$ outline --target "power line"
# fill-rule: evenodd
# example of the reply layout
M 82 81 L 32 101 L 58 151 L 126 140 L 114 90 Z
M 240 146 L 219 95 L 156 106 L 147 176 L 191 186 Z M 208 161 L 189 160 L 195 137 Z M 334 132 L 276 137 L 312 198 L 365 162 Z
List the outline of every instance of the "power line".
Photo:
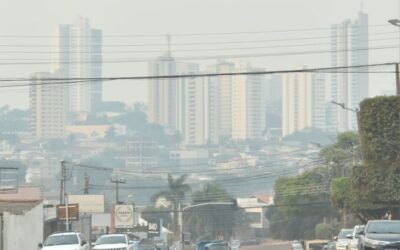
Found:
M 343 66 L 333 67 L 326 67 L 303 69 L 286 70 L 264 71 L 250 71 L 242 72 L 214 73 L 192 74 L 153 76 L 138 76 L 116 77 L 87 78 L 58 78 L 36 79 L 42 81 L 34 84 L 33 86 L 44 85 L 61 85 L 80 82 L 110 81 L 121 80 L 145 80 L 168 79 L 193 78 L 200 77 L 212 77 L 225 76 L 248 75 L 262 75 L 277 74 L 300 73 L 308 73 L 323 72 L 332 70 L 353 69 L 373 67 L 384 66 L 392 66 L 396 64 L 394 61 L 389 63 L 368 64 L 362 65 Z M 31 81 L 35 79 L 30 78 L 26 78 L 23 81 L 22 78 L 15 79 L 8 79 L 4 78 L 0 80 L 0 81 L 7 82 Z M 18 87 L 31 86 L 32 84 L 28 83 L 29 84 L 2 85 L 1 84 L 0 88 L 5 88 Z M 68 81 L 67 83 L 63 81 Z
M 399 46 L 389 45 L 391 46 L 386 46 L 363 48 L 352 49 L 336 50 L 309 50 L 305 51 L 285 52 L 262 53 L 252 54 L 236 54 L 226 55 L 222 54 L 218 55 L 200 56 L 193 56 L 175 57 L 174 60 L 192 60 L 197 61 L 201 60 L 224 59 L 247 58 L 269 57 L 286 56 L 313 55 L 317 54 L 334 53 L 348 52 L 365 51 L 380 50 L 393 49 L 397 49 Z M 99 64 L 110 63 L 110 64 L 147 62 L 154 61 L 154 58 L 119 58 L 117 59 L 98 60 L 80 61 L 57 61 L 58 64 Z M 33 59 L 34 60 L 26 59 L 19 59 L 11 58 L 9 59 L 2 59 L 0 60 L 13 61 L 22 61 L 20 62 L 1 62 L 0 65 L 9 65 L 7 66 L 16 65 L 44 65 L 56 63 L 56 61 L 43 60 Z
M 289 29 L 263 30 L 255 31 L 247 31 L 225 32 L 215 32 L 193 33 L 175 33 L 169 34 L 171 33 L 165 34 L 131 34 L 125 35 L 127 34 L 121 35 L 102 35 L 102 37 L 121 38 L 126 38 L 133 37 L 131 38 L 144 37 L 165 37 L 166 35 L 179 37 L 198 36 L 215 36 L 234 35 L 253 34 L 276 33 L 284 33 L 299 32 L 316 31 L 331 30 L 331 28 L 323 27 L 319 27 L 315 28 L 311 28 Z M 79 38 L 80 37 L 88 37 L 86 36 L 78 35 L 70 36 L 34 35 L 1 35 L 0 38 L 36 38 L 69 37 Z M 381 24 L 377 25 L 365 25 L 367 26 L 360 25 L 357 27 L 365 27 L 372 28 L 383 27 L 387 27 L 387 24 Z
M 305 47 L 310 46 L 340 44 L 346 42 L 340 41 L 336 43 L 328 42 L 330 43 L 325 43 L 317 42 L 319 43 L 291 44 L 282 44 L 271 46 L 253 47 L 255 46 L 250 47 L 228 48 L 225 47 L 221 48 L 211 48 L 189 49 L 176 49 L 172 50 L 174 53 L 179 52 L 207 51 L 226 50 L 236 50 L 255 49 L 282 48 L 301 47 Z M 205 45 L 218 45 L 235 44 L 258 43 L 265 43 L 273 41 L 281 42 L 286 41 L 291 41 L 291 39 L 276 39 L 272 40 L 264 40 L 234 41 L 212 42 L 203 42 L 185 43 L 181 43 L 171 44 L 171 46 L 182 46 Z M 49 51 L 23 51 L 20 50 L 16 51 L 0 51 L 0 53 L 6 54 L 58 54 L 61 52 Z M 164 50 L 135 50 L 133 51 L 127 50 L 123 51 L 102 51 L 101 54 L 116 53 L 161 53 L 166 51 Z M 103 45 L 106 47 L 122 47 L 161 46 L 165 46 L 165 44 L 131 44 L 127 45 L 121 44 L 119 45 Z M 369 42 L 376 41 L 387 41 L 397 39 L 397 37 L 389 37 L 387 38 L 368 39 Z M 319 40 L 322 38 L 331 38 L 329 37 L 308 37 L 303 40 Z M 79 53 L 99 53 L 88 50 L 89 51 L 79 51 Z M 0 44 L 0 47 L 11 47 L 15 45 Z

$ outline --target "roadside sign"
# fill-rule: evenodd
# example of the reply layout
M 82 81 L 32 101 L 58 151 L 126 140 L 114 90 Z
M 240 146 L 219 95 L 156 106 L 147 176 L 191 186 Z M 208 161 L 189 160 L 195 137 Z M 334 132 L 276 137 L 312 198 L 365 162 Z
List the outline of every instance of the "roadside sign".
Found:
M 79 218 L 79 204 L 68 204 L 68 220 L 78 220 Z M 57 205 L 57 218 L 60 220 L 66 220 L 66 205 L 64 204 L 60 205 Z
M 114 213 L 115 223 L 115 228 L 133 228 L 134 222 L 134 206 L 132 205 L 115 205 Z
M 160 236 L 160 221 L 148 221 L 148 228 L 147 230 L 148 236 L 153 236 L 151 237 L 158 236 L 156 237 Z

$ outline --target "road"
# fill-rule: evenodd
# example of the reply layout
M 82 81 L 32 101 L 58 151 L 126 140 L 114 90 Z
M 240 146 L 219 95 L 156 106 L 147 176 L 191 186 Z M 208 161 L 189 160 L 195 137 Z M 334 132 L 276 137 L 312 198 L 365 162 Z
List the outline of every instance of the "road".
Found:
M 259 245 L 243 246 L 240 247 L 241 250 L 281 250 L 291 250 L 290 243 L 288 242 L 264 242 Z

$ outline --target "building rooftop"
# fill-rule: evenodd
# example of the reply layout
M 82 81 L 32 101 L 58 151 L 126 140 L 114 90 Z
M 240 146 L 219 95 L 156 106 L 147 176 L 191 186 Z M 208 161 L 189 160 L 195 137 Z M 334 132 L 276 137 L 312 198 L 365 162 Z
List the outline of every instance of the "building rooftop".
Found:
M 24 214 L 25 212 L 30 210 L 35 207 L 41 203 L 40 201 L 32 202 L 8 202 L 0 201 L 0 213 L 7 212 L 14 214 Z
M 15 193 L 0 193 L 0 202 L 38 202 L 42 200 L 42 197 L 41 192 L 39 187 L 19 187 L 18 191 Z

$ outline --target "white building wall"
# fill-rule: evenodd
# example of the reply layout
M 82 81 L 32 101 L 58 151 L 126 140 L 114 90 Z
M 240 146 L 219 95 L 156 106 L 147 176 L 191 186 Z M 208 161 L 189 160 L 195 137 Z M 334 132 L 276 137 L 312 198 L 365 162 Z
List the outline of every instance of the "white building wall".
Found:
M 218 89 L 217 93 L 218 107 L 217 114 L 218 112 L 218 132 L 219 138 L 225 137 L 226 138 L 231 138 L 232 134 L 232 91 L 233 77 L 228 75 L 224 76 L 219 76 L 214 78 L 217 78 Z M 232 73 L 234 70 L 234 64 L 227 62 L 222 62 L 218 64 L 208 67 L 208 71 L 211 73 Z
M 38 244 L 43 242 L 43 204 L 41 203 L 37 205 L 37 206 L 23 214 L 19 215 L 12 214 L 8 212 L 3 213 L 3 228 L 4 249 L 7 250 L 38 249 Z
M 287 74 L 283 76 L 282 101 L 282 135 L 286 136 L 303 129 L 312 126 L 312 77 L 311 73 L 296 73 L 292 74 Z
M 265 103 L 263 99 L 263 93 L 265 81 L 265 77 L 261 75 L 238 75 L 233 77 L 232 92 L 232 139 L 236 140 L 240 140 L 261 138 L 265 127 Z M 256 71 L 248 64 L 237 64 L 235 68 L 235 72 L 245 72 Z
M 357 19 L 353 21 L 348 19 L 337 25 L 333 25 L 331 29 L 331 49 L 334 53 L 331 53 L 331 67 L 342 67 L 363 65 L 367 65 L 369 60 L 368 55 L 368 15 L 360 11 Z M 348 72 L 342 72 L 331 75 L 331 100 L 343 104 L 347 107 L 354 110 L 358 108 L 361 101 L 369 96 L 369 82 L 367 73 L 362 73 L 363 68 L 357 68 L 353 69 L 349 69 Z M 331 106 L 330 110 L 329 121 L 332 128 L 340 132 L 357 129 L 357 122 L 355 112 L 344 109 L 338 106 Z
M 60 25 L 53 34 L 52 41 L 52 57 L 53 61 L 52 68 L 54 72 L 60 72 L 64 78 L 100 78 L 102 75 L 102 34 L 101 30 L 94 29 L 90 28 L 89 19 L 78 17 L 72 25 Z M 68 86 L 69 94 L 69 111 L 75 113 L 89 113 L 101 103 L 102 99 L 102 83 L 99 81 L 93 81 L 89 83 L 76 83 Z
M 44 139 L 63 138 L 65 135 L 65 127 L 67 116 L 67 95 L 66 88 L 62 85 L 58 84 L 48 85 L 46 79 L 59 77 L 59 75 L 47 73 L 37 73 L 32 76 L 32 81 L 30 87 L 30 104 L 31 118 L 30 116 L 31 129 L 33 136 L 37 139 Z
M 219 106 L 219 98 L 218 77 L 206 77 L 204 84 L 204 94 L 205 102 L 204 100 L 205 123 L 205 134 L 207 144 L 215 145 L 219 144 L 219 112 L 218 114 Z

